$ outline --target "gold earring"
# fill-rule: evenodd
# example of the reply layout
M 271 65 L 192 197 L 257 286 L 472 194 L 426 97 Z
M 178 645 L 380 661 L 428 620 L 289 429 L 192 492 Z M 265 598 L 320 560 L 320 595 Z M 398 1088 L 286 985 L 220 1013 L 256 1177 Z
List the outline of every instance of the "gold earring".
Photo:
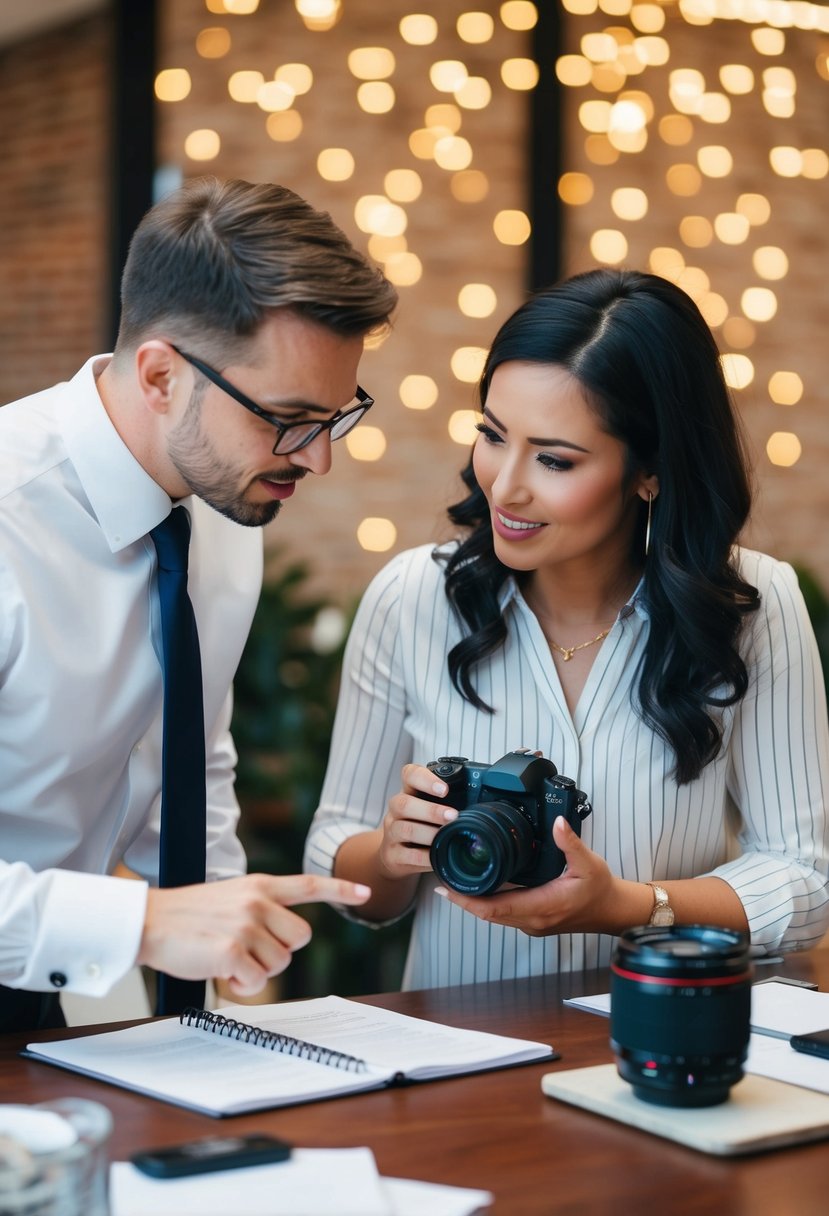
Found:
M 649 490 L 648 497 L 648 507 L 645 542 L 645 558 L 649 555 L 651 532 L 652 514 L 653 494 Z

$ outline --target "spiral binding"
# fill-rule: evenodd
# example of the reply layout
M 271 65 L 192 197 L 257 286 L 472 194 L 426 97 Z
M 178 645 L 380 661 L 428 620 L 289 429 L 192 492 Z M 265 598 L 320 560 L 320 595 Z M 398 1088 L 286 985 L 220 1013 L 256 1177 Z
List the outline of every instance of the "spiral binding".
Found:
M 218 1013 L 187 1006 L 180 1015 L 180 1023 L 216 1034 L 340 1069 L 361 1073 L 367 1070 L 366 1062 L 354 1056 L 276 1032 L 253 1026 Z

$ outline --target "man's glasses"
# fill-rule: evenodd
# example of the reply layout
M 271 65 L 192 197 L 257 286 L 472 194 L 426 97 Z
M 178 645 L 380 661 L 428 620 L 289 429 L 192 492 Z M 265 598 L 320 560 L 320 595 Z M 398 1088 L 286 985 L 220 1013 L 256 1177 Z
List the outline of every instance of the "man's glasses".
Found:
M 374 403 L 374 399 L 358 386 L 355 397 L 356 404 L 338 412 L 325 422 L 305 421 L 285 423 L 276 418 L 273 413 L 260 406 L 211 367 L 196 357 L 185 352 L 171 343 L 173 349 L 211 382 L 248 410 L 263 419 L 276 429 L 277 434 L 272 453 L 282 455 L 294 453 L 307 446 L 324 431 L 328 430 L 332 441 L 341 438 L 353 429 Z

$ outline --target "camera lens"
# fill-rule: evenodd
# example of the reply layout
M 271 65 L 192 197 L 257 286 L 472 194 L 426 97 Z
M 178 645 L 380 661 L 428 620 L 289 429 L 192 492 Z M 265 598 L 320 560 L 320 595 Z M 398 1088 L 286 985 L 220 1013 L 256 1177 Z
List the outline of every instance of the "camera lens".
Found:
M 611 1015 L 610 1040 L 620 1076 L 631 1084 L 635 1095 L 644 1101 L 667 1106 L 702 1107 L 726 1101 L 731 1086 L 741 1079 L 750 1036 L 751 974 L 748 935 L 714 926 L 642 926 L 628 930 L 619 937 L 611 968 Z
M 529 863 L 534 847 L 533 829 L 520 810 L 507 803 L 478 803 L 461 811 L 457 819 L 438 830 L 431 847 L 430 856 L 433 869 L 448 886 L 463 894 L 481 895 L 490 893 L 521 871 Z

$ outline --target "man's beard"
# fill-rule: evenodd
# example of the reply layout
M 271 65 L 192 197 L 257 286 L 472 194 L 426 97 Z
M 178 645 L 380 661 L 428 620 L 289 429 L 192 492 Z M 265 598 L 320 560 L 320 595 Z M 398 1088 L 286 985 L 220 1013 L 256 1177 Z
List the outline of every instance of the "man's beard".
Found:
M 264 526 L 274 519 L 282 506 L 281 500 L 259 503 L 247 502 L 233 487 L 237 484 L 238 474 L 229 464 L 220 460 L 201 428 L 199 401 L 201 394 L 197 387 L 192 394 L 183 417 L 170 436 L 168 455 L 175 468 L 194 494 L 218 512 L 240 525 L 252 527 Z M 288 481 L 299 480 L 305 472 L 297 469 Z

